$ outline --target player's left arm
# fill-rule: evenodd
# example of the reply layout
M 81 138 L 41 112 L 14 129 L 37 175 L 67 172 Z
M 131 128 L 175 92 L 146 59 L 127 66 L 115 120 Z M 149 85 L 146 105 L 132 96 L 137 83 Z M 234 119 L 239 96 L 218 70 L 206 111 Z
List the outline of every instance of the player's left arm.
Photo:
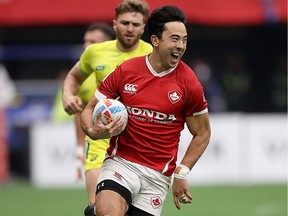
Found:
M 181 164 L 182 164 L 186 166 L 191 170 L 201 156 L 204 152 L 209 143 L 211 134 L 211 131 L 209 117 L 208 113 L 191 117 L 186 117 L 186 123 L 189 130 L 193 137 L 190 143 L 182 160 Z
M 175 206 L 180 209 L 179 203 L 191 203 L 192 197 L 189 192 L 189 187 L 187 179 L 187 176 L 190 171 L 204 152 L 210 140 L 211 132 L 209 117 L 208 113 L 204 114 L 190 117 L 186 117 L 186 123 L 189 130 L 193 137 L 180 164 L 175 170 L 174 176 L 174 180 L 172 188 Z

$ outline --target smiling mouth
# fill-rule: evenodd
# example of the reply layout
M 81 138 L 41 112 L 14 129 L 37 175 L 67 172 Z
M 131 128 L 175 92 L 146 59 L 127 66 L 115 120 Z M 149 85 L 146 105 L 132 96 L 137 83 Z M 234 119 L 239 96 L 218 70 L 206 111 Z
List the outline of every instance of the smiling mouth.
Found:
M 171 53 L 171 56 L 174 61 L 178 61 L 176 60 L 180 59 L 180 55 L 181 57 L 180 53 Z

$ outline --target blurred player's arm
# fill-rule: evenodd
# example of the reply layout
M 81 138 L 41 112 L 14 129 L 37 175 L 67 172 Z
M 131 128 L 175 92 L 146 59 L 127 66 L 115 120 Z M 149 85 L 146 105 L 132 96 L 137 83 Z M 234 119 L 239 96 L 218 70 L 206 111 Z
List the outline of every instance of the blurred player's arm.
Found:
M 69 72 L 65 78 L 63 84 L 63 91 L 62 95 L 63 105 L 65 110 L 69 115 L 74 114 L 83 110 L 83 107 L 81 99 L 77 96 L 76 95 L 78 92 L 81 85 L 87 77 L 80 71 L 78 65 L 80 63 L 76 63 L 72 69 Z
M 189 192 L 189 187 L 187 177 L 188 174 L 193 167 L 204 152 L 210 140 L 211 131 L 208 113 L 205 114 L 191 117 L 186 117 L 186 123 L 189 130 L 193 137 L 191 141 L 181 162 L 178 167 L 176 167 L 174 174 L 174 179 L 172 189 L 174 200 L 175 205 L 179 210 L 180 208 L 179 202 L 184 204 L 191 203 L 192 197 Z
M 80 113 L 76 113 L 74 122 L 75 124 L 77 141 L 76 152 L 76 167 L 77 171 L 76 180 L 82 180 L 83 174 L 82 176 L 84 166 L 85 164 L 85 134 L 82 129 L 80 123 Z

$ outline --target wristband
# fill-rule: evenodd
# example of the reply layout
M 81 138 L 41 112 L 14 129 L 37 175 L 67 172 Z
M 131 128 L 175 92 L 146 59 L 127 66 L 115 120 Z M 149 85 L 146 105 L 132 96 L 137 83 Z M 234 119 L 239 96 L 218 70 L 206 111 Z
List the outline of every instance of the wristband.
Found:
M 85 153 L 84 146 L 85 145 L 78 144 L 76 148 L 76 157 L 83 157 L 84 153 Z
M 175 169 L 179 168 L 178 167 L 181 168 L 179 172 L 180 173 L 174 173 L 174 178 L 181 179 L 187 179 L 187 175 L 189 174 L 190 170 L 188 167 L 182 164 L 179 164 L 179 166 Z

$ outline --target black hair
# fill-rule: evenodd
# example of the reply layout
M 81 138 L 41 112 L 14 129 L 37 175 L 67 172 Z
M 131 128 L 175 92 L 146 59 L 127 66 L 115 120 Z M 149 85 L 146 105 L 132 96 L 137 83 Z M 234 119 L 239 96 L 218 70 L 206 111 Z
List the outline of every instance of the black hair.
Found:
M 166 5 L 166 6 L 161 7 L 154 10 L 149 17 L 147 25 L 148 27 L 149 36 L 154 35 L 161 39 L 162 34 L 165 29 L 164 28 L 165 23 L 176 21 L 179 21 L 185 24 L 186 22 L 186 17 L 182 10 L 175 6 L 170 5 Z

